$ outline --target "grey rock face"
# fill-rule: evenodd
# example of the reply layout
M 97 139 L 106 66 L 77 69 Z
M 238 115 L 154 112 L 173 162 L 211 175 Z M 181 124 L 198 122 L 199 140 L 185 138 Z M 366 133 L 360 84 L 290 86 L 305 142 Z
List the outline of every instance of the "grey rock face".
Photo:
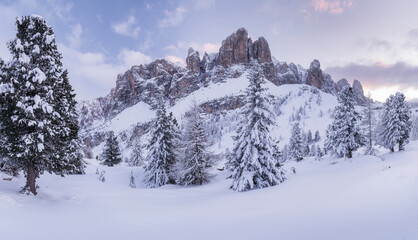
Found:
M 354 80 L 353 83 L 353 91 L 355 95 L 355 99 L 357 103 L 358 104 L 364 106 L 366 105 L 368 101 L 371 101 L 368 98 L 364 96 L 364 93 L 362 85 L 358 80 Z
M 194 50 L 193 48 L 189 48 L 187 57 L 186 59 L 187 69 L 191 71 L 196 74 L 199 74 L 200 72 L 200 61 L 199 52 Z

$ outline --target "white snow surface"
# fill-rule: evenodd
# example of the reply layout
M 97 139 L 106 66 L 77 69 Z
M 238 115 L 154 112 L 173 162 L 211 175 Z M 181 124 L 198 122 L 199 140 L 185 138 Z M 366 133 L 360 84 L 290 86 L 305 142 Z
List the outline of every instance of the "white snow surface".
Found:
M 285 163 L 285 169 L 296 168 L 296 175 L 287 170 L 287 180 L 278 186 L 241 193 L 230 190 L 231 179 L 226 179 L 228 172 L 213 170 L 217 175 L 211 183 L 197 187 L 183 187 L 170 185 L 155 189 L 144 188 L 142 181 L 144 174 L 142 168 L 133 168 L 122 165 L 114 167 L 98 166 L 99 171 L 105 170 L 105 183 L 100 182 L 96 173 L 97 162 L 92 161 L 87 169 L 87 174 L 62 177 L 45 174 L 38 181 L 40 188 L 36 197 L 18 193 L 19 188 L 24 184 L 24 177 L 17 177 L 10 181 L 0 180 L 0 239 L 14 240 L 27 239 L 59 239 L 63 240 L 106 239 L 262 239 L 274 239 L 369 240 L 418 239 L 418 161 L 416 157 L 418 153 L 418 140 L 407 145 L 404 152 L 384 153 L 376 157 L 359 155 L 350 160 L 338 159 L 326 157 L 321 161 L 316 161 L 311 158 L 298 162 Z M 134 174 L 137 188 L 129 188 L 129 175 L 132 170 Z M 9 177 L 2 173 L 1 178 Z

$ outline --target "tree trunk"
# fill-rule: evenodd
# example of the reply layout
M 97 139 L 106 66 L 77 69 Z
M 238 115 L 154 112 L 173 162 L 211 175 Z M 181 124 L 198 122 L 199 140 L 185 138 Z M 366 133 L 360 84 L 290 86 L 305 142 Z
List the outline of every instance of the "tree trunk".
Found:
M 394 147 L 391 147 L 390 150 L 392 152 L 394 152 Z
M 35 170 L 33 166 L 29 166 L 26 180 L 26 187 L 31 193 L 35 195 L 37 194 L 36 189 L 36 174 Z
M 404 143 L 405 142 L 401 141 L 399 143 L 399 151 L 405 150 L 404 149 L 404 145 L 403 147 Z

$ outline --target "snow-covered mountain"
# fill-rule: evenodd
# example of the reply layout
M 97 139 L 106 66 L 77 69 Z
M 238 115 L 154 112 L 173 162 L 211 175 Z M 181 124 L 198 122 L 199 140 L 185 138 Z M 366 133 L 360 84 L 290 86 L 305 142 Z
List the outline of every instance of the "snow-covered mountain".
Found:
M 242 98 L 244 89 L 248 86 L 247 70 L 257 63 L 263 70 L 278 118 L 277 138 L 284 138 L 289 130 L 290 116 L 300 114 L 307 122 L 316 120 L 320 114 L 324 120 L 320 123 L 329 123 L 327 116 L 336 103 L 336 95 L 345 86 L 350 84 L 344 79 L 334 82 L 330 75 L 322 72 L 319 60 L 313 60 L 308 70 L 296 64 L 276 61 L 271 55 L 268 43 L 262 36 L 253 42 L 245 29 L 241 28 L 226 38 L 223 42 L 217 54 L 210 54 L 204 53 L 201 59 L 199 52 L 189 49 L 185 67 L 160 59 L 146 65 L 134 66 L 123 74 L 119 75 L 116 81 L 116 87 L 106 96 L 88 101 L 84 101 L 79 104 L 80 114 L 81 135 L 86 146 L 87 157 L 95 157 L 90 151 L 102 143 L 107 131 L 112 130 L 117 133 L 125 148 L 129 147 L 133 139 L 143 135 L 154 115 L 154 108 L 157 99 L 161 98 L 166 101 L 169 109 L 179 119 L 187 110 L 192 100 L 198 101 L 208 115 L 208 119 L 232 117 L 243 104 Z M 353 84 L 357 104 L 363 105 L 369 100 L 364 96 L 361 84 L 357 79 Z M 319 130 L 323 133 L 326 125 L 320 124 Z M 305 124 L 306 129 L 319 124 Z

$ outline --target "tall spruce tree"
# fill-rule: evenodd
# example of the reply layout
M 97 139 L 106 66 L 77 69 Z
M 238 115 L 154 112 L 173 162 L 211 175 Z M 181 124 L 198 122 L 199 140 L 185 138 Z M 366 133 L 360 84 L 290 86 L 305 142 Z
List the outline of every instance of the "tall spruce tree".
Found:
M 197 105 L 194 101 L 191 109 L 186 116 L 185 132 L 183 138 L 184 153 L 180 162 L 180 183 L 186 185 L 201 185 L 209 182 L 212 176 L 209 172 L 209 170 L 213 165 L 213 154 L 208 149 L 209 146 L 208 135 L 204 126 L 204 121 L 201 108 Z
M 173 124 L 169 121 L 163 101 L 160 101 L 154 122 L 151 128 L 151 139 L 148 147 L 148 153 L 146 157 L 145 175 L 144 182 L 147 187 L 153 188 L 162 186 L 166 184 L 174 184 L 176 181 L 175 165 L 178 159 L 176 152 L 174 143 L 175 135 L 173 128 Z
M 364 144 L 364 137 L 360 134 L 359 122 L 361 119 L 361 117 L 357 111 L 355 111 L 354 100 L 354 93 L 352 88 L 347 86 L 341 92 L 338 98 L 339 105 L 335 108 L 332 115 L 333 121 L 329 126 L 327 130 L 327 134 L 325 144 L 326 149 L 332 153 L 340 158 L 344 157 L 351 158 L 353 151 L 357 150 L 360 146 Z
M 119 143 L 116 136 L 115 136 L 113 131 L 110 131 L 107 136 L 105 144 L 101 158 L 102 163 L 101 164 L 112 167 L 113 166 L 118 164 L 122 161 L 121 154 L 119 146 Z
M 58 50 L 53 30 L 47 24 L 45 20 L 38 16 L 26 16 L 16 20 L 17 30 L 16 38 L 7 44 L 12 56 L 11 61 L 6 64 L 7 74 L 1 81 L 3 87 L 1 92 L 0 133 L 5 140 L 1 150 L 16 168 L 23 170 L 26 177 L 26 184 L 21 191 L 28 191 L 36 195 L 36 179 L 45 171 L 62 175 L 69 173 L 68 169 L 73 169 L 68 156 L 79 149 L 69 146 L 76 138 L 76 131 L 70 123 L 77 125 L 77 119 L 72 115 L 76 110 L 72 111 L 69 102 L 74 101 L 74 96 L 71 91 L 66 96 L 64 89 L 70 86 L 65 71 L 62 66 L 62 57 Z
M 397 144 L 399 151 L 403 150 L 406 143 L 408 143 L 409 138 L 412 127 L 411 116 L 409 105 L 406 103 L 404 94 L 398 92 L 394 95 L 391 95 L 386 101 L 384 105 L 383 117 L 380 126 L 380 133 L 379 131 L 380 144 L 384 147 L 390 149 L 391 152 L 394 152 L 394 148 Z
M 273 116 L 268 105 L 268 99 L 265 93 L 266 88 L 261 87 L 264 82 L 263 74 L 258 66 L 250 70 L 249 75 L 249 85 L 246 90 L 246 96 L 245 105 L 241 111 L 241 119 L 239 123 L 236 135 L 234 138 L 234 146 L 232 151 L 229 155 L 228 166 L 232 172 L 231 178 L 234 180 L 230 188 L 237 191 L 244 191 L 259 188 L 263 188 L 276 185 L 285 180 L 279 161 L 274 158 L 274 142 L 269 134 L 270 127 L 273 125 Z
M 144 164 L 144 160 L 142 156 L 142 145 L 139 139 L 139 137 L 135 142 L 135 143 L 132 150 L 128 164 L 129 166 L 134 167 L 141 166 Z
M 321 139 L 318 129 L 315 133 L 314 141 L 317 142 Z
M 302 161 L 306 154 L 306 150 L 307 146 L 303 138 L 303 136 L 302 131 L 299 125 L 299 122 L 296 122 L 292 127 L 290 140 L 289 143 L 288 157 L 291 159 L 297 161 Z
M 372 110 L 372 104 L 371 100 L 368 100 L 367 103 L 366 107 L 363 112 L 363 125 L 365 128 L 365 133 L 366 143 L 365 141 L 366 149 L 365 154 L 368 155 L 375 155 L 375 150 L 373 146 L 373 130 L 374 130 L 373 126 L 374 118 L 374 114 Z M 370 99 L 370 92 L 368 95 L 368 99 Z

